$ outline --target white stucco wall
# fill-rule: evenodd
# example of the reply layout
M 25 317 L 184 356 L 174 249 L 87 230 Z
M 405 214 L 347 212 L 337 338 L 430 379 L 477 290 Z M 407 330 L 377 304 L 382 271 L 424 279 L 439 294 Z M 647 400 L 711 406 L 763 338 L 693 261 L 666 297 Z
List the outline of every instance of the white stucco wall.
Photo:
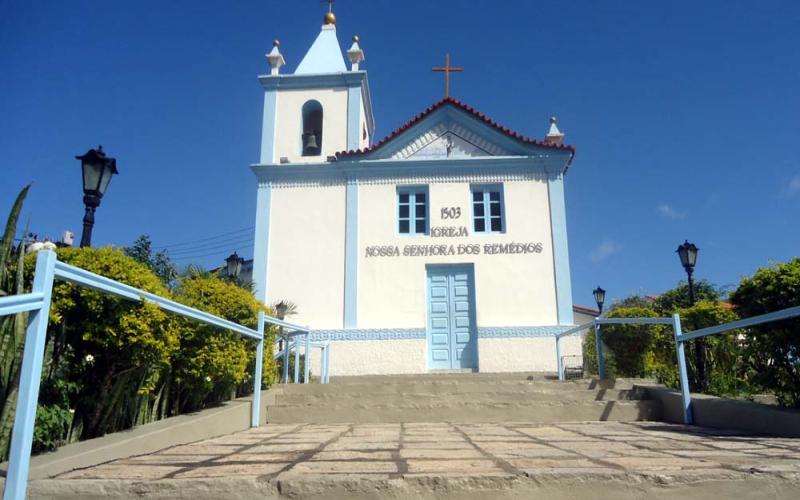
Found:
M 289 319 L 293 322 L 316 328 L 341 328 L 343 316 L 344 250 L 345 242 L 345 186 L 340 186 L 311 187 L 273 187 L 267 272 L 267 286 L 268 302 L 287 299 L 298 306 L 298 315 Z
M 338 376 L 388 374 L 410 374 L 427 372 L 426 359 L 426 341 L 422 339 L 410 340 L 378 340 L 356 341 L 331 341 L 330 376 Z M 321 374 L 320 349 L 312 349 L 311 370 L 314 377 Z
M 277 101 L 277 118 L 275 122 L 278 128 L 276 135 L 275 160 L 279 161 L 280 157 L 287 157 L 291 163 L 316 162 L 324 161 L 330 155 L 347 149 L 347 115 L 348 93 L 346 88 L 324 89 L 282 90 L 278 92 Z M 302 108 L 306 101 L 313 99 L 319 101 L 323 109 L 323 126 L 321 156 L 302 156 Z
M 479 338 L 478 342 L 479 364 L 479 372 L 547 371 L 552 372 L 557 371 L 555 339 L 551 337 L 534 337 L 532 338 Z M 563 338 L 561 342 L 562 355 L 581 355 L 582 337 L 578 335 Z
M 511 181 L 503 183 L 506 229 L 504 234 L 472 235 L 470 182 L 429 184 L 429 205 L 431 226 L 466 226 L 470 237 L 401 236 L 397 234 L 396 209 L 396 184 L 359 185 L 358 328 L 407 327 L 421 328 L 426 326 L 426 263 L 475 263 L 476 318 L 478 326 L 553 325 L 558 323 L 557 317 L 547 187 L 544 181 Z M 542 253 L 487 255 L 483 251 L 478 255 L 433 256 L 365 257 L 366 247 L 374 245 L 398 245 L 401 253 L 404 245 L 439 245 L 480 244 L 511 243 L 542 243 Z M 462 216 L 456 220 L 441 220 L 442 207 L 460 207 Z
M 408 374 L 429 372 L 426 363 L 426 340 L 375 340 L 371 341 L 331 341 L 331 376 L 344 376 L 374 374 Z M 548 337 L 536 337 L 532 338 L 484 338 L 478 340 L 479 358 L 479 372 L 490 372 L 557 371 L 556 364 L 555 339 Z M 582 336 L 572 336 L 562 339 L 562 355 L 581 355 Z M 318 377 L 321 373 L 321 355 L 319 349 L 312 349 L 311 373 Z

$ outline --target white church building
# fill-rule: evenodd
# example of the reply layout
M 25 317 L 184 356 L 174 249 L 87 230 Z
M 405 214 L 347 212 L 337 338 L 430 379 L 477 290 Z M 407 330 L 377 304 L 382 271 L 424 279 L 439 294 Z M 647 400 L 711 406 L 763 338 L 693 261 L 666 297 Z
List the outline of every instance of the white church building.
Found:
M 260 162 L 251 167 L 258 181 L 253 277 L 256 296 L 267 304 L 285 299 L 298 305 L 298 314 L 290 320 L 313 328 L 313 340 L 331 340 L 331 375 L 422 373 L 436 370 L 509 371 L 556 371 L 554 334 L 574 325 L 563 182 L 576 150 L 565 144 L 553 118 L 549 132 L 543 139 L 530 138 L 506 128 L 451 96 L 440 100 L 379 141 L 373 143 L 374 123 L 367 72 L 359 68 L 365 57 L 356 37 L 346 54 L 351 66 L 347 67 L 337 36 L 334 15 L 328 12 L 318 37 L 292 73 L 280 72 L 285 63 L 277 40 L 267 57 L 271 72 L 258 78 L 265 90 Z M 580 337 L 564 340 L 562 354 L 580 354 Z

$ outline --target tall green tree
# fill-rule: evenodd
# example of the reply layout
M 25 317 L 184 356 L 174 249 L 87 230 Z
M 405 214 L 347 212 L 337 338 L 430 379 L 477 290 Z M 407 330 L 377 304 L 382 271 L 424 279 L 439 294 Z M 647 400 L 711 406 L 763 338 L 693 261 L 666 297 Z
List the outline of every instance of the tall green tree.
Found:
M 677 287 L 666 291 L 654 299 L 653 306 L 659 313 L 667 315 L 672 314 L 682 308 L 687 308 L 692 306 L 690 298 L 688 283 L 681 281 Z M 694 287 L 695 302 L 706 301 L 716 302 L 720 300 L 723 295 L 719 288 L 707 280 L 703 279 L 694 281 Z
M 780 402 L 787 406 L 800 407 L 800 317 L 754 326 L 745 334 L 748 345 L 747 353 L 753 368 L 754 382 L 764 389 L 773 391 Z M 785 263 L 777 263 L 769 267 L 758 269 L 753 276 L 744 278 L 737 289 L 732 293 L 730 299 L 741 317 L 749 317 L 768 313 L 800 305 L 800 257 Z
M 174 285 L 174 281 L 178 276 L 178 272 L 176 267 L 165 250 L 153 251 L 151 238 L 147 235 L 140 235 L 131 246 L 124 248 L 124 253 L 135 260 L 149 267 L 161 280 L 165 285 L 170 286 Z

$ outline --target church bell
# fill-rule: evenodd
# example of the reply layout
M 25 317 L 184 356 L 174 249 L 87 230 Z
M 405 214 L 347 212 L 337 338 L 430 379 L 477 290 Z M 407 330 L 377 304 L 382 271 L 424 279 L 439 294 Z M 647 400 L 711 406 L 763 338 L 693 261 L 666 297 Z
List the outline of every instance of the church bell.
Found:
M 309 153 L 313 153 L 318 152 L 319 148 L 316 137 L 316 134 L 309 132 L 305 134 L 304 152 L 308 154 Z

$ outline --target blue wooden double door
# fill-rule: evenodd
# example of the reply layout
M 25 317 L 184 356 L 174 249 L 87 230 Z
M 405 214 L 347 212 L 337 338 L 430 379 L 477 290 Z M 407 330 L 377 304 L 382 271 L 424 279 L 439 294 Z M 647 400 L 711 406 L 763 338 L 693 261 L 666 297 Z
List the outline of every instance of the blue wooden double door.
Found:
M 473 369 L 478 367 L 477 348 L 477 330 L 475 318 L 475 302 L 473 265 L 427 265 L 427 336 L 429 369 Z

